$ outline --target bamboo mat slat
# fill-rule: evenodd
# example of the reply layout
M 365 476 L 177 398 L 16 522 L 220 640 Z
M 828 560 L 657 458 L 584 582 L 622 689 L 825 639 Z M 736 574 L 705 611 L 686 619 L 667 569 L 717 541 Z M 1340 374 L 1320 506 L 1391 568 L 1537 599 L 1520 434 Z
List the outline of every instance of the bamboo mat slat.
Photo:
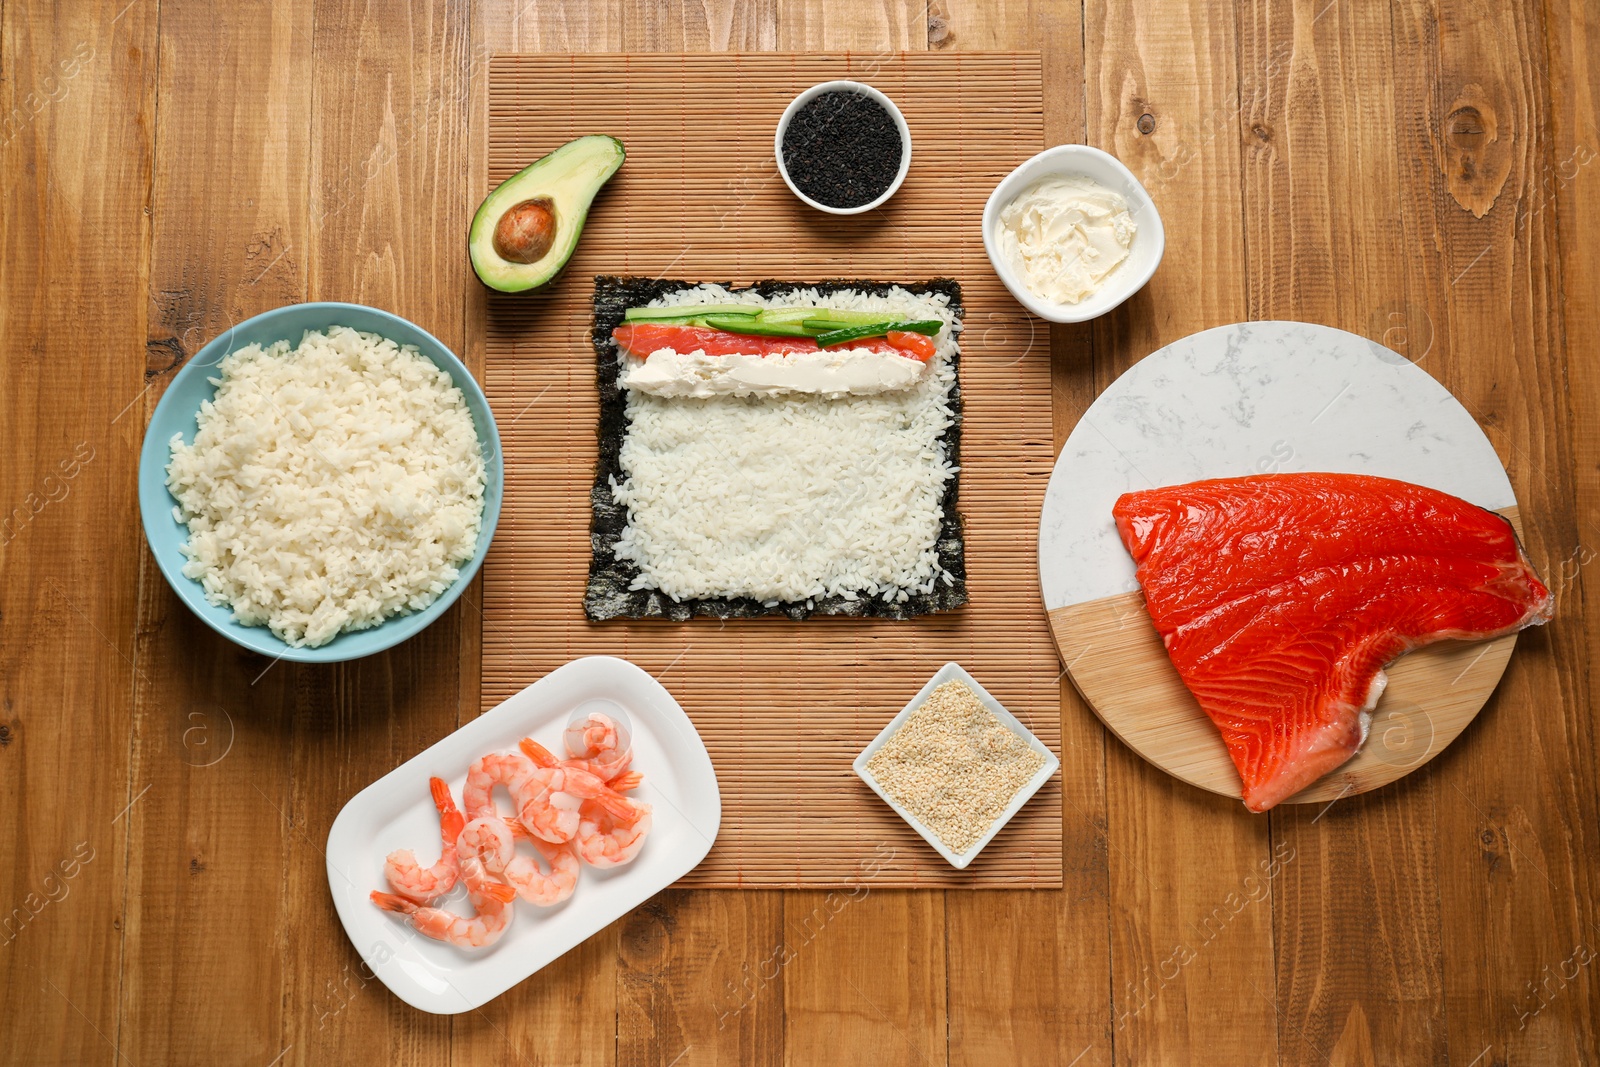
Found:
M 493 706 L 568 659 L 587 654 L 623 655 L 658 677 L 686 709 L 709 748 L 722 787 L 723 823 L 711 855 L 680 884 L 699 887 L 826 887 L 866 882 L 877 887 L 1057 887 L 1062 881 L 1061 790 L 1053 779 L 964 873 L 951 869 L 853 775 L 850 761 L 946 659 L 961 663 L 1056 752 L 1060 747 L 1059 670 L 1038 588 L 1035 527 L 1053 461 L 1048 334 L 1007 295 L 985 258 L 979 226 L 984 201 L 999 177 L 1043 147 L 1041 68 L 1037 53 L 953 53 L 940 55 L 507 55 L 494 58 L 490 73 L 488 176 L 495 184 L 571 137 L 604 131 L 625 141 L 628 160 L 597 201 L 565 276 L 535 294 L 490 298 L 485 315 L 486 386 L 504 442 L 507 489 L 499 530 L 485 568 L 482 705 Z M 630 273 L 701 280 L 864 278 L 912 282 L 948 275 L 961 283 L 966 311 L 962 369 L 965 410 L 960 487 L 971 603 L 959 611 L 905 622 L 845 619 L 587 623 L 581 605 L 589 561 L 589 500 L 598 406 L 589 329 L 593 274 Z M 819 81 L 844 77 L 870 82 L 897 101 L 913 131 L 913 163 L 905 184 L 885 208 L 856 217 L 825 217 L 801 205 L 780 182 L 772 154 L 777 117 L 797 92 Z

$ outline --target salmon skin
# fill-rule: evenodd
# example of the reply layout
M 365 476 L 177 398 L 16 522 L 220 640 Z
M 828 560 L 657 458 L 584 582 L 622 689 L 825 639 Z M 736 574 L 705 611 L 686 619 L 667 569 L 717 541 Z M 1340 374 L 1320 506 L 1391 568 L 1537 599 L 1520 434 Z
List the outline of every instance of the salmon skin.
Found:
M 1252 811 L 1266 811 L 1346 762 L 1365 740 L 1372 710 L 1386 683 L 1385 666 L 1407 651 L 1442 639 L 1485 640 L 1543 623 L 1553 615 L 1553 597 L 1529 564 L 1507 519 L 1448 494 L 1401 481 L 1362 475 L 1306 473 L 1218 479 L 1124 494 L 1112 508 L 1118 531 L 1134 561 L 1149 612 L 1182 679 L 1221 733 L 1242 778 L 1244 804 Z

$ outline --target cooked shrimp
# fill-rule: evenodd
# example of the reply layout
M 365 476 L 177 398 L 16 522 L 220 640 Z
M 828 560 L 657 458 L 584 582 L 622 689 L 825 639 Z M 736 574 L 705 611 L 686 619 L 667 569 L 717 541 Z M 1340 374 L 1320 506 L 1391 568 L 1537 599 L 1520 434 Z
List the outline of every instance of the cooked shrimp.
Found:
M 441 858 L 431 867 L 421 868 L 412 850 L 404 849 L 393 851 L 387 857 L 384 870 L 386 879 L 395 893 L 417 903 L 428 903 L 451 890 L 458 880 L 457 839 L 466 821 L 456 806 L 444 780 L 434 777 L 429 779 L 432 795 L 440 816 L 441 830 Z
M 579 830 L 574 845 L 580 859 L 596 868 L 608 868 L 624 865 L 635 858 L 652 826 L 651 806 L 629 798 L 623 798 L 623 802 L 631 810 L 625 815 L 619 814 L 614 807 L 595 803 L 583 804 Z
M 511 820 L 498 816 L 491 815 L 472 819 L 465 824 L 458 842 L 459 853 L 464 858 L 470 857 L 481 861 L 488 872 L 499 877 L 503 870 L 515 857 L 515 842 L 510 825 Z
M 490 873 L 503 879 L 525 900 L 542 907 L 552 906 L 570 897 L 575 889 L 581 868 L 578 859 L 567 846 L 549 843 L 532 834 L 518 820 L 485 817 L 467 822 L 460 839 L 459 848 L 462 855 L 479 858 Z M 530 841 L 545 859 L 548 872 L 532 857 L 518 854 L 514 845 L 517 840 Z
M 573 762 L 564 763 L 531 738 L 524 738 L 519 745 L 535 766 L 519 814 L 520 821 L 535 835 L 551 843 L 562 844 L 572 840 L 579 831 L 580 809 L 585 802 L 591 802 L 614 812 L 619 819 L 628 819 L 633 812 L 620 794 L 610 789 L 600 777 Z
M 524 804 L 524 794 L 530 787 L 535 766 L 525 755 L 513 752 L 486 755 L 472 764 L 468 772 L 463 792 L 463 803 L 468 818 L 475 819 L 487 816 L 498 816 L 492 795 L 493 787 L 498 784 L 506 787 L 518 809 Z
M 538 906 L 549 907 L 568 899 L 576 889 L 581 867 L 570 846 L 554 844 L 543 840 L 515 820 L 506 820 L 516 840 L 529 841 L 544 859 L 550 870 L 545 871 L 533 857 L 518 855 L 505 869 L 502 876 L 526 900 Z
M 642 773 L 635 771 L 627 771 L 608 777 L 606 773 L 607 767 L 590 760 L 579 758 L 570 758 L 560 761 L 560 766 L 576 768 L 594 775 L 615 792 L 624 792 L 637 787 L 643 782 Z
M 375 891 L 370 896 L 376 905 L 385 910 L 405 914 L 413 927 L 426 936 L 465 948 L 484 947 L 496 941 L 509 926 L 513 911 L 511 904 L 517 894 L 512 887 L 494 880 L 488 872 L 484 863 L 475 856 L 463 856 L 460 865 L 470 900 L 476 912 L 475 916 L 467 917 L 439 908 L 423 906 L 401 896 Z
M 591 712 L 582 720 L 568 726 L 563 738 L 569 756 L 574 759 L 586 761 L 590 770 L 608 782 L 627 769 L 632 759 L 631 745 L 624 729 L 611 717 L 599 712 Z

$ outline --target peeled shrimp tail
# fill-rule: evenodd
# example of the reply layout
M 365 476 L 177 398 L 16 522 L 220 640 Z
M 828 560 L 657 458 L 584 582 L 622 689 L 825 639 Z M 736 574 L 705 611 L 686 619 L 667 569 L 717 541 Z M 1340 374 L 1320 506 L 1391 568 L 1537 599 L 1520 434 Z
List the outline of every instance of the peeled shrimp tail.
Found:
M 628 826 L 639 820 L 642 816 L 649 814 L 649 807 L 610 791 L 608 793 L 593 798 L 591 802 L 601 807 L 615 820 L 622 825 Z
M 404 849 L 394 851 L 386 857 L 385 876 L 392 889 L 398 894 L 419 903 L 426 903 L 450 891 L 456 884 L 458 876 L 457 840 L 465 823 L 463 815 L 456 807 L 447 785 L 442 779 L 433 776 L 430 780 L 430 790 L 441 820 L 441 856 L 438 862 L 426 869 L 421 866 L 412 850 Z
M 538 766 L 548 768 L 558 767 L 562 761 L 543 746 L 531 738 L 524 738 L 519 743 L 519 747 L 526 756 Z
M 509 884 L 498 882 L 488 882 L 482 887 L 480 892 L 474 895 L 482 896 L 501 904 L 508 904 L 516 899 L 517 894 L 515 888 Z
M 371 901 L 383 910 L 399 913 L 410 914 L 420 909 L 422 906 L 404 897 L 394 894 L 373 890 L 370 895 Z

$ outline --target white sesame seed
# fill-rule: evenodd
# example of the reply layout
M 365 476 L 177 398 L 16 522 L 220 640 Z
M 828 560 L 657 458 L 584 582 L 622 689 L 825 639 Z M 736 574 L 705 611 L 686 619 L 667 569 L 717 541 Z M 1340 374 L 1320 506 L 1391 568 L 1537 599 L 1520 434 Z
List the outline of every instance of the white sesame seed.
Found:
M 1039 771 L 1046 761 L 981 702 L 971 688 L 957 679 L 940 684 L 909 716 L 865 766 L 886 793 L 931 831 L 954 853 L 963 854 L 981 839 L 1019 790 Z

